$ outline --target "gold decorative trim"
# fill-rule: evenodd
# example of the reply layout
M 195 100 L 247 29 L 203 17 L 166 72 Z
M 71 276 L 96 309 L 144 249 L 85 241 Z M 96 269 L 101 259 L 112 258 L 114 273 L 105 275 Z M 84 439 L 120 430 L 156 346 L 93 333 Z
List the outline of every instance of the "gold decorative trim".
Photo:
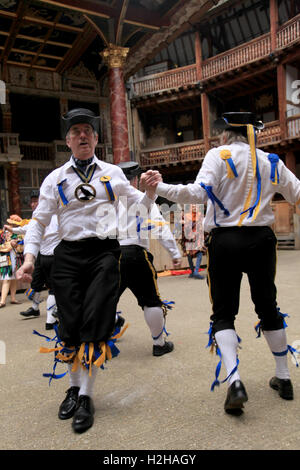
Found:
M 129 48 L 127 48 L 115 45 L 111 43 L 110 43 L 108 48 L 104 49 L 105 50 L 99 54 L 101 54 L 106 65 L 110 68 L 121 68 L 124 66 L 129 50 Z

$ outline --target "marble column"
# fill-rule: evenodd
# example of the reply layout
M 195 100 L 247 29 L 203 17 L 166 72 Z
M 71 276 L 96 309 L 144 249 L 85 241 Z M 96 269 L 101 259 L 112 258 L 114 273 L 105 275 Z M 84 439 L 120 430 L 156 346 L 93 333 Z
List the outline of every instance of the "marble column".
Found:
M 109 47 L 101 53 L 105 62 L 108 67 L 109 71 L 110 108 L 111 128 L 113 155 L 114 164 L 124 161 L 130 161 L 127 114 L 126 101 L 126 93 L 123 75 L 123 68 L 129 49 L 129 48 L 120 47 L 113 44 L 109 44 Z
M 8 181 L 9 203 L 9 214 L 16 214 L 21 216 L 21 206 L 19 190 L 19 175 L 18 162 L 9 162 L 8 177 Z

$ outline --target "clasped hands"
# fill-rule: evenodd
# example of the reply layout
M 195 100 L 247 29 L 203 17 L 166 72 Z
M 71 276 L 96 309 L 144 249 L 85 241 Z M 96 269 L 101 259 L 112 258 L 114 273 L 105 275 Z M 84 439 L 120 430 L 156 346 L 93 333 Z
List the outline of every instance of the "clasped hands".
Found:
M 149 195 L 155 196 L 156 188 L 158 184 L 158 183 L 163 181 L 162 178 L 161 174 L 156 170 L 148 170 L 147 172 L 143 173 L 142 174 L 140 178 L 140 188 L 141 190 L 145 190 L 148 194 Z

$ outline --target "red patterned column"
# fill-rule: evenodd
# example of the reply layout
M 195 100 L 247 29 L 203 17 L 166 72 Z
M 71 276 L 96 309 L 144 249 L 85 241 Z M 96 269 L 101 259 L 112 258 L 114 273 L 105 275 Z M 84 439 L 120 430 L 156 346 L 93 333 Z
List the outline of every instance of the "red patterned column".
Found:
M 16 214 L 21 216 L 21 207 L 19 189 L 19 177 L 18 162 L 9 162 L 8 178 L 9 208 L 10 214 Z
M 102 55 L 109 68 L 110 109 L 111 121 L 112 149 L 113 147 L 114 163 L 116 164 L 123 161 L 130 161 L 127 114 L 126 101 L 126 93 L 123 75 L 123 68 L 129 49 L 110 44 L 108 48 L 103 51 Z

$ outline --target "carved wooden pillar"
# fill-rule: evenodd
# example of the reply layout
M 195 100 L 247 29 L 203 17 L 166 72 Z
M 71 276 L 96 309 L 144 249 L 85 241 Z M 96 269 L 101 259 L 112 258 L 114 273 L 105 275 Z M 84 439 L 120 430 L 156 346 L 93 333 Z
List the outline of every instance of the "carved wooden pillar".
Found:
M 9 162 L 8 177 L 8 182 L 9 204 L 9 208 L 10 214 L 16 214 L 21 216 L 21 207 L 19 189 L 19 175 L 18 162 Z
M 276 38 L 278 26 L 278 7 L 277 0 L 270 0 L 269 8 L 270 12 L 270 25 L 271 45 L 271 51 L 274 51 L 276 48 Z
M 198 80 L 202 80 L 202 51 L 201 40 L 199 31 L 196 31 L 195 36 L 195 52 L 196 68 L 197 78 Z
M 103 58 L 109 69 L 110 108 L 111 118 L 111 131 L 114 164 L 124 161 L 130 161 L 127 114 L 126 101 L 126 93 L 123 75 L 123 68 L 129 49 L 129 48 L 120 47 L 113 44 L 109 44 L 109 47 L 102 52 Z
M 287 108 L 286 99 L 286 69 L 284 64 L 279 64 L 277 67 L 277 85 L 278 101 L 279 119 L 281 131 L 281 138 L 283 139 L 286 137 L 287 133 L 286 109 Z
M 206 154 L 210 148 L 210 126 L 209 103 L 209 97 L 205 92 L 201 92 L 201 104 L 202 120 L 203 136 L 205 151 Z M 202 50 L 201 39 L 199 31 L 196 31 L 195 38 L 195 52 L 196 62 L 197 78 L 199 81 L 202 80 Z
M 203 135 L 205 151 L 206 154 L 210 148 L 210 125 L 209 98 L 207 94 L 203 92 L 202 94 L 201 92 L 201 103 L 202 117 Z

